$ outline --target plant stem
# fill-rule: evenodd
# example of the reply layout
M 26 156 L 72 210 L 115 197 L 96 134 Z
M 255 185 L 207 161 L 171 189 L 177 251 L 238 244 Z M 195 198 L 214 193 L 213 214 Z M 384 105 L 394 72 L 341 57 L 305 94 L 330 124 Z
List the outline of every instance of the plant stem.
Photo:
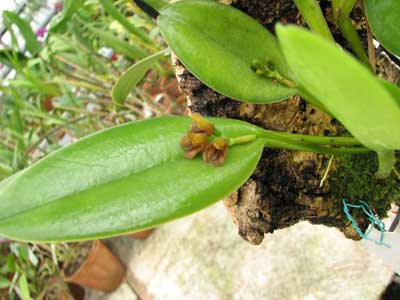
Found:
M 280 138 L 281 139 L 275 138 L 269 138 L 263 137 L 265 141 L 265 147 L 268 147 L 284 149 L 301 151 L 318 153 L 323 154 L 329 154 L 333 155 L 338 154 L 338 155 L 342 154 L 346 154 L 367 153 L 372 150 L 365 148 L 349 148 L 345 147 L 337 148 L 333 148 L 316 145 L 300 142 L 294 141 L 290 139 Z
M 272 79 L 285 86 L 289 88 L 297 88 L 297 84 L 293 81 L 289 80 L 289 79 L 282 76 L 270 63 L 270 62 L 263 63 L 258 60 L 254 60 L 252 64 L 252 67 L 256 74 L 267 78 Z
M 319 188 L 322 188 L 324 183 L 326 180 L 328 176 L 329 172 L 331 168 L 334 157 L 334 155 L 332 155 L 329 160 L 328 163 L 328 164 L 322 178 L 320 182 Z
M 368 47 L 368 56 L 371 67 L 375 75 L 376 71 L 376 66 L 377 62 L 374 44 L 373 43 L 373 36 L 372 32 L 368 23 L 367 24 L 367 29 Z
M 66 70 L 60 70 L 63 74 L 70 78 L 72 78 L 77 81 L 84 82 L 88 84 L 101 87 L 104 89 L 110 89 L 110 87 L 103 84 L 105 83 L 102 82 L 98 82 L 90 80 L 90 78 L 85 77 L 76 72 L 74 73 L 67 72 Z
M 66 81 L 67 82 L 71 85 L 83 88 L 91 89 L 91 90 L 100 92 L 105 93 L 109 92 L 104 88 L 97 85 L 92 84 L 87 82 L 75 80 L 70 78 L 67 78 Z
M 71 107 L 63 106 L 59 105 L 54 107 L 55 110 L 70 111 L 85 114 L 97 116 L 109 116 L 110 114 L 109 112 L 95 111 L 91 111 L 91 112 L 86 109 L 82 109 L 77 107 Z
M 295 3 L 305 20 L 309 27 L 314 31 L 318 33 L 322 36 L 334 42 L 334 39 L 328 26 L 324 16 L 318 3 L 316 0 L 294 0 Z
M 297 86 L 297 84 L 290 80 L 284 77 L 277 72 L 274 73 L 276 74 L 272 77 L 274 78 L 281 84 L 287 86 L 289 88 L 296 88 Z
M 85 78 L 82 76 L 87 76 L 88 79 L 92 80 L 92 79 L 97 81 L 97 83 L 104 85 L 108 84 L 103 80 L 104 79 L 97 76 L 98 75 L 93 72 L 90 72 L 86 70 L 80 66 L 68 60 L 60 55 L 56 55 L 54 58 L 59 61 L 75 69 L 77 69 L 75 70 L 81 72 L 85 75 L 78 75 L 77 77 Z M 65 72 L 67 75 L 71 75 L 71 73 L 65 71 Z M 94 83 L 93 81 L 90 82 Z M 64 70 L 59 70 L 62 71 Z
M 375 47 L 373 43 L 373 34 L 370 26 L 368 22 L 366 22 L 367 33 L 368 49 L 368 56 L 369 62 L 374 73 L 375 75 L 376 71 L 377 60 L 376 58 Z M 364 1 L 362 1 L 361 6 L 362 4 L 362 9 L 365 16 L 366 16 Z
M 304 142 L 316 145 L 332 145 L 341 146 L 360 145 L 359 141 L 352 137 L 337 137 L 315 136 L 298 134 L 294 134 L 285 132 L 279 132 L 275 131 L 265 130 L 266 136 L 270 137 L 273 136 L 277 136 L 287 138 L 293 140 L 293 141 Z
M 254 134 L 241 136 L 234 138 L 229 138 L 229 145 L 244 144 L 253 141 L 258 137 L 264 139 L 266 147 L 273 147 L 285 149 L 311 152 L 327 154 L 339 154 L 362 153 L 366 153 L 370 151 L 369 149 L 358 147 L 346 147 L 334 148 L 325 146 L 332 145 L 359 145 L 360 143 L 352 137 L 331 137 L 313 136 L 293 134 L 282 132 L 277 132 L 264 130 L 264 134 L 258 136 Z
M 29 148 L 25 151 L 24 158 L 26 158 L 29 154 L 31 152 L 36 148 L 46 139 L 59 130 L 65 126 L 65 124 L 63 124 L 59 126 L 52 129 L 46 133 L 33 144 L 29 146 Z M 74 119 L 68 122 L 70 124 L 72 124 L 80 121 L 89 117 L 86 114 L 85 116 Z
M 229 138 L 229 144 L 230 146 L 238 144 L 242 144 L 250 142 L 255 140 L 258 137 L 255 135 L 243 135 L 245 136 L 241 136 L 234 138 Z

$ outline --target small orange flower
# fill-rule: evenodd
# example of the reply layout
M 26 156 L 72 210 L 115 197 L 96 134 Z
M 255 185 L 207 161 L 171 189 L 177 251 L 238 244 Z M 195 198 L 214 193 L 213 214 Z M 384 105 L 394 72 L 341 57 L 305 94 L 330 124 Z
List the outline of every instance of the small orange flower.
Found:
M 200 133 L 188 132 L 188 134 L 182 137 L 181 142 L 181 147 L 185 152 L 185 157 L 190 159 L 195 157 L 197 154 L 201 152 L 207 147 L 208 143 L 208 138 L 207 134 L 203 133 Z
M 191 131 L 197 133 L 204 133 L 210 136 L 214 133 L 214 125 L 210 122 L 208 121 L 204 118 L 198 113 L 193 113 L 191 116 L 192 120 Z
M 222 137 L 215 140 L 214 140 L 212 144 L 208 145 L 205 149 L 203 153 L 203 160 L 215 166 L 221 166 L 224 162 L 226 158 L 228 147 L 228 140 Z

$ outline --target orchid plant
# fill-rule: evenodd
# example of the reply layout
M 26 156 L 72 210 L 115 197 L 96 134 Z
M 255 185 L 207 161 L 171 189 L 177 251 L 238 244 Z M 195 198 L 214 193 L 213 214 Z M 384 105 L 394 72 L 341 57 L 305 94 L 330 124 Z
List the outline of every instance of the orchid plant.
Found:
M 339 120 L 351 135 L 334 137 L 304 135 L 270 131 L 239 120 L 203 117 L 197 114 L 190 116 L 167 116 L 120 125 L 94 134 L 55 152 L 44 159 L 0 183 L 0 234 L 17 240 L 32 241 L 72 241 L 106 237 L 146 229 L 192 213 L 219 201 L 240 187 L 254 171 L 265 147 L 333 154 L 364 153 L 375 152 L 379 159 L 379 169 L 376 176 L 384 178 L 392 172 L 395 161 L 395 151 L 400 149 L 400 87 L 376 77 L 348 16 L 356 1 L 332 0 L 335 21 L 352 48 L 355 56 L 347 52 L 335 43 L 316 0 L 295 0 L 311 31 L 292 25 L 276 24 L 276 37 L 252 18 L 229 6 L 206 0 L 187 0 L 170 5 L 157 1 L 159 28 L 169 48 L 143 59 L 132 66 L 122 75 L 113 88 L 113 99 L 117 106 L 122 104 L 130 91 L 159 58 L 172 50 L 186 68 L 209 87 L 238 101 L 267 104 L 282 101 L 297 94 L 314 106 Z M 365 0 L 365 4 L 368 20 L 377 39 L 395 55 L 400 55 L 399 33 L 394 26 L 384 26 L 380 19 L 383 13 L 394 25 L 400 16 L 400 3 L 395 0 L 385 1 Z M 197 157 L 202 152 L 203 159 Z

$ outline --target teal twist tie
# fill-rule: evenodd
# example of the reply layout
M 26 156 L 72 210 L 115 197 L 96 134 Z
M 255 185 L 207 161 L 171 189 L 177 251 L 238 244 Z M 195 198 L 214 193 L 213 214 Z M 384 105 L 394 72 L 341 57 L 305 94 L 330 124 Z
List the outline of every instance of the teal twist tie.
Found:
M 367 203 L 365 201 L 359 200 L 360 205 L 346 203 L 346 199 L 343 199 L 343 209 L 349 221 L 351 221 L 352 226 L 357 232 L 361 238 L 369 240 L 374 242 L 377 244 L 385 246 L 389 248 L 392 247 L 383 241 L 384 237 L 385 228 L 385 224 L 378 218 L 374 214 Z M 356 221 L 349 212 L 349 208 L 362 209 L 364 213 L 368 216 L 368 220 L 370 221 L 370 225 L 368 230 L 364 233 L 358 226 Z M 369 237 L 369 235 L 372 230 L 375 224 L 379 228 L 381 235 L 379 240 L 376 240 Z

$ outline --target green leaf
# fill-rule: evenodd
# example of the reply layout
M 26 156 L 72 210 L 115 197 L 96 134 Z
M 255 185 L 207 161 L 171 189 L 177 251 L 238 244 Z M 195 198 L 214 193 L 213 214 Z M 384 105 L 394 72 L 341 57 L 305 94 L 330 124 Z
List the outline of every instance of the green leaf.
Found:
M 398 104 L 400 107 L 400 87 L 396 85 L 385 80 L 380 80 L 381 83 L 391 95 L 395 100 Z
M 260 157 L 265 140 L 261 138 L 249 143 L 231 147 L 224 165 L 216 168 L 200 159 L 186 160 L 180 147 L 180 140 L 187 131 L 191 122 L 188 117 L 170 117 L 151 119 L 122 125 L 92 135 L 54 153 L 39 162 L 7 179 L 5 184 L 0 184 L 0 235 L 26 241 L 66 241 L 99 238 L 145 229 L 193 213 L 222 199 L 237 189 L 251 175 Z M 252 125 L 237 120 L 225 119 L 210 119 L 225 136 L 232 137 L 260 133 L 260 129 Z
M 30 295 L 29 287 L 27 279 L 25 275 L 26 274 L 21 274 L 18 281 L 18 286 L 19 286 L 22 298 L 22 300 L 32 300 L 31 296 Z
M 131 44 L 121 39 L 110 32 L 100 30 L 91 26 L 88 26 L 92 33 L 98 37 L 105 45 L 113 49 L 117 52 L 124 55 L 133 60 L 146 58 L 147 54 L 143 49 L 133 44 Z
M 33 78 L 36 80 L 31 80 L 19 79 L 9 80 L 10 85 L 16 88 L 25 88 L 37 93 L 50 95 L 55 96 L 60 96 L 61 94 L 60 85 L 56 82 L 47 82 L 43 81 L 38 78 Z
M 8 279 L 2 276 L 0 276 L 0 289 L 4 289 L 10 286 L 10 283 Z
M 73 0 L 64 0 L 64 6 L 59 18 L 53 23 L 52 24 L 49 31 L 52 32 L 57 32 L 62 33 L 66 31 L 67 25 L 68 23 L 79 8 L 82 4 L 82 2 L 81 1 Z
M 317 0 L 294 0 L 297 7 L 301 13 L 307 24 L 311 29 L 316 32 L 330 40 L 335 41 L 328 26 L 319 4 Z
M 158 20 L 161 33 L 170 47 L 185 66 L 198 78 L 211 88 L 229 97 L 239 100 L 257 103 L 268 103 L 283 100 L 295 94 L 296 90 L 277 83 L 270 79 L 258 75 L 251 69 L 255 60 L 273 64 L 280 74 L 290 78 L 288 67 L 282 55 L 275 37 L 253 19 L 237 9 L 213 1 L 193 0 L 174 3 L 161 10 Z
M 149 56 L 133 65 L 126 70 L 119 78 L 116 82 L 112 90 L 112 99 L 115 104 L 122 105 L 129 93 L 139 82 L 154 63 L 158 61 L 160 57 L 167 53 L 168 48 Z
M 27 50 L 33 55 L 35 55 L 40 52 L 41 48 L 40 44 L 37 40 L 37 38 L 35 34 L 32 30 L 28 22 L 21 18 L 16 14 L 14 12 L 8 11 L 4 11 L 3 14 L 3 18 L 8 22 L 11 24 L 15 24 L 18 28 L 25 41 L 25 45 Z
M 28 246 L 24 244 L 20 244 L 17 250 L 18 256 L 20 260 L 24 260 L 25 262 L 29 262 L 29 253 Z
M 362 65 L 349 54 L 334 44 L 319 36 L 299 27 L 278 25 L 277 32 L 284 54 L 300 85 L 304 87 L 306 91 L 319 100 L 352 134 L 358 140 L 369 148 L 376 151 L 400 149 L 400 108 L 398 104 L 380 82 L 367 68 Z
M 26 147 L 25 142 L 23 136 L 24 128 L 25 126 L 23 118 L 21 116 L 20 110 L 18 106 L 19 105 L 15 105 L 13 110 L 12 119 L 10 126 L 10 130 L 11 129 L 16 133 L 15 137 L 16 141 L 16 144 L 14 150 L 13 167 L 17 168 L 20 164 L 21 156 L 22 152 L 24 151 Z
M 12 273 L 16 272 L 17 267 L 16 264 L 15 256 L 10 254 L 11 255 L 8 255 L 7 263 L 6 264 L 8 272 Z
M 99 0 L 100 2 L 103 6 L 105 10 L 112 18 L 118 22 L 129 32 L 143 40 L 143 41 L 151 44 L 153 43 L 151 39 L 147 36 L 145 32 L 138 28 L 128 21 L 126 17 L 123 15 L 115 8 L 113 0 Z
M 344 17 L 348 17 L 352 10 L 355 4 L 356 0 L 331 0 L 333 8 L 334 7 L 335 7 L 334 16 L 335 18 Z
M 76 49 L 76 45 L 75 43 L 71 43 L 70 39 L 64 36 L 55 34 L 48 37 L 47 41 L 47 45 L 52 55 L 53 55 L 65 52 L 79 53 Z M 82 35 L 81 33 L 78 34 Z
M 333 19 L 336 25 L 339 29 L 343 36 L 349 43 L 354 53 L 366 66 L 371 67 L 370 62 L 356 29 L 353 24 L 351 19 L 350 19 L 349 15 L 353 8 L 355 4 L 355 0 L 332 0 Z
M 28 59 L 22 52 L 16 51 L 9 49 L 1 49 L 0 52 L 0 63 L 1 63 L 9 67 L 16 68 L 24 67 L 28 61 Z
M 367 19 L 373 33 L 378 40 L 385 48 L 393 53 L 393 54 L 400 55 L 400 32 L 399 28 L 400 12 L 400 1 L 396 0 L 365 0 L 365 7 Z
M 1 162 L 0 163 L 0 180 L 7 177 L 11 175 L 13 171 L 13 169 L 9 166 L 8 165 Z

